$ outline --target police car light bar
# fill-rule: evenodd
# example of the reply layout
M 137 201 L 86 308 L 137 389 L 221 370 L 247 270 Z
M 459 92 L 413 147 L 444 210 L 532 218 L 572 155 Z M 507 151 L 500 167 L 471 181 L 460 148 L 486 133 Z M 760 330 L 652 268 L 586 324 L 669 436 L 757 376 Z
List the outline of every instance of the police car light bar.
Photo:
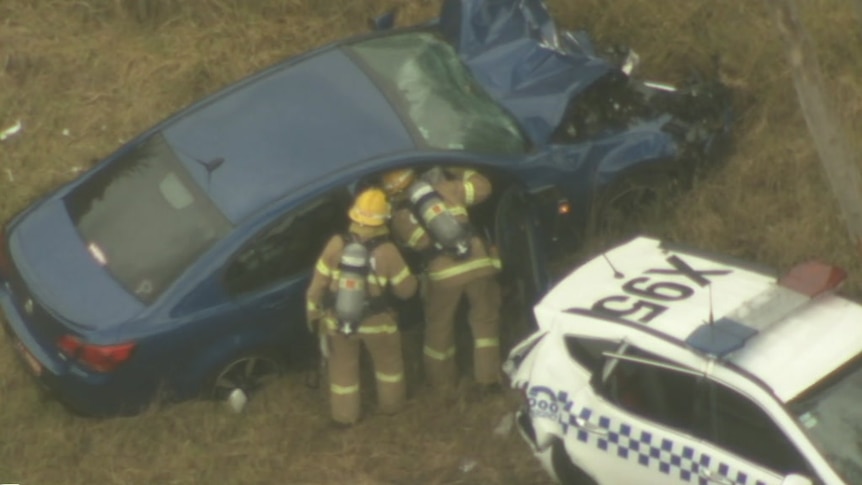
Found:
M 789 272 L 779 279 L 778 284 L 784 287 L 813 298 L 829 292 L 836 291 L 846 279 L 847 275 L 846 271 L 841 268 L 816 261 L 810 261 L 798 265 L 791 269 Z
M 705 352 L 721 357 L 742 347 L 748 339 L 795 312 L 814 299 L 837 290 L 845 280 L 847 275 L 843 269 L 820 262 L 813 261 L 797 265 L 777 280 L 777 284 L 750 299 L 716 322 L 702 325 L 693 331 L 686 340 L 689 345 Z

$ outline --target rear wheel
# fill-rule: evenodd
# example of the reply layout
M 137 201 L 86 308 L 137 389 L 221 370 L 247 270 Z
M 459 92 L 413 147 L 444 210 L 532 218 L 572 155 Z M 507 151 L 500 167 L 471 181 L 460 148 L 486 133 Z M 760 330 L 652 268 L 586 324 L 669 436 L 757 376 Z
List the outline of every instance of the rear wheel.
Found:
M 692 183 L 694 176 L 693 167 L 682 160 L 668 159 L 652 162 L 631 170 L 613 183 L 601 189 L 594 200 L 587 233 L 601 235 L 622 233 L 628 235 L 650 229 L 644 226 L 646 221 L 662 221 L 668 211 L 673 209 L 676 195 L 683 193 Z
M 218 369 L 210 380 L 209 387 L 209 395 L 213 400 L 230 403 L 238 411 L 242 410 L 247 399 L 256 392 L 271 383 L 282 374 L 282 363 L 277 359 L 265 353 L 247 353 L 234 358 Z

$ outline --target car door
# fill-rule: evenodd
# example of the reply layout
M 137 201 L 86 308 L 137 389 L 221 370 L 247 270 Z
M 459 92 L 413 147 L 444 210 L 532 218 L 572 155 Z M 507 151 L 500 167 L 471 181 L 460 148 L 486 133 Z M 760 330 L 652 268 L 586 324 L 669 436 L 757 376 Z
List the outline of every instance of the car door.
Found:
M 588 471 L 601 483 L 649 483 L 756 484 L 769 485 L 782 483 L 783 475 L 755 461 L 710 442 L 704 434 L 703 418 L 709 415 L 710 389 L 705 378 L 698 373 L 675 365 L 667 360 L 627 345 L 621 352 L 607 357 L 601 372 L 594 374 L 593 386 L 581 398 L 581 409 L 577 410 L 579 419 L 572 421 L 578 430 L 566 442 L 568 454 L 578 456 L 580 462 L 590 464 Z
M 227 291 L 243 309 L 243 323 L 268 328 L 267 333 L 276 338 L 275 342 L 289 343 L 289 335 L 305 332 L 305 292 L 317 258 L 330 237 L 347 229 L 347 211 L 350 201 L 350 194 L 346 188 L 340 188 L 315 198 L 284 214 L 254 236 L 230 259 L 224 271 L 223 282 Z
M 812 479 L 817 476 L 807 461 L 777 423 L 765 411 L 746 395 L 722 383 L 712 380 L 705 381 L 706 391 L 705 408 L 707 412 L 701 414 L 695 426 L 697 432 L 710 446 L 724 450 L 738 457 L 746 457 L 750 462 L 774 471 L 781 475 L 798 474 Z
M 532 309 L 535 304 L 549 288 L 550 283 L 545 233 L 540 225 L 536 216 L 537 209 L 530 195 L 519 185 L 511 185 L 504 190 L 497 203 L 494 226 L 495 233 L 494 240 L 498 245 L 502 263 L 502 280 L 509 283 L 513 297 L 506 300 L 503 305 L 512 305 L 512 311 L 520 314 L 520 321 L 529 322 L 528 329 L 535 329 L 535 324 Z M 526 334 L 514 336 L 518 340 Z

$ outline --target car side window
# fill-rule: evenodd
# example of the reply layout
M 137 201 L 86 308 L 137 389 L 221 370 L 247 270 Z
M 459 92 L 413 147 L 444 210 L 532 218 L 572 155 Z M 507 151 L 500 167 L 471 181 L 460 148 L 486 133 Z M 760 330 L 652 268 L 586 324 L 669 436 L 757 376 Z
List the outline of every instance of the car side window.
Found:
M 701 377 L 693 374 L 674 369 L 673 364 L 660 357 L 630 347 L 625 354 L 669 366 L 664 366 L 622 359 L 617 360 L 613 371 L 602 381 L 598 383 L 601 392 L 607 399 L 630 412 L 641 416 L 651 421 L 689 433 L 693 432 L 695 406 L 703 390 Z
M 809 476 L 813 475 L 807 463 L 786 436 L 763 410 L 748 398 L 718 383 L 710 382 L 708 396 L 710 410 L 703 427 L 702 437 L 725 449 L 748 459 L 765 467 L 783 474 L 798 473 Z
M 332 235 L 347 228 L 347 218 L 346 214 L 350 201 L 350 195 L 346 189 L 336 191 L 291 211 L 250 240 L 232 259 L 225 272 L 225 284 L 230 294 L 235 295 L 255 291 L 285 278 L 311 269 L 327 241 Z
M 604 360 L 603 352 L 610 352 L 614 350 L 618 347 L 619 343 L 611 341 L 605 340 L 567 336 L 565 340 L 566 347 L 569 355 L 583 367 L 593 372 L 599 371 Z

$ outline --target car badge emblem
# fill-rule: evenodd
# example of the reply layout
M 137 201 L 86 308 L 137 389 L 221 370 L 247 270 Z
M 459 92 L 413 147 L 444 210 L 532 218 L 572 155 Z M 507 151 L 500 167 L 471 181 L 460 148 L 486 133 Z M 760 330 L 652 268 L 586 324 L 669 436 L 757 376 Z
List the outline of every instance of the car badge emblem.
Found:
M 24 309 L 28 316 L 33 314 L 34 307 L 33 300 L 28 298 L 25 302 L 24 305 Z

